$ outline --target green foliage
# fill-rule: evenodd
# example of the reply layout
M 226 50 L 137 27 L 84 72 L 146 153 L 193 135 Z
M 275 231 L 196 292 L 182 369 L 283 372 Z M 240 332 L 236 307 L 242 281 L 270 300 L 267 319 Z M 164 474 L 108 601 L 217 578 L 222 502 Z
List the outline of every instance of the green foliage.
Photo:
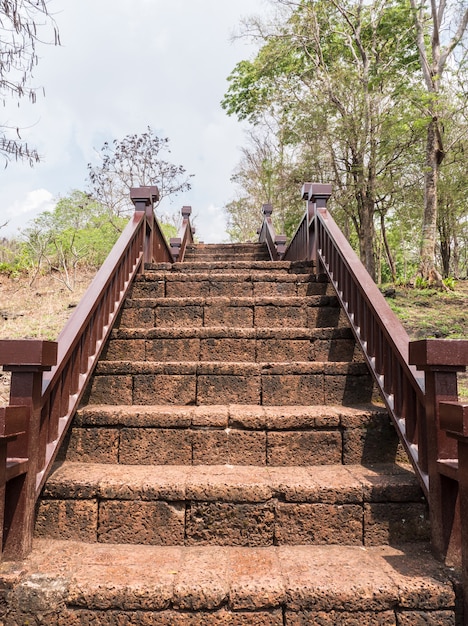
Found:
M 454 291 L 456 286 L 456 281 L 454 277 L 450 276 L 443 279 L 443 282 L 446 287 L 451 290 Z
M 427 279 L 421 276 L 416 276 L 415 280 L 414 285 L 417 289 L 426 289 L 429 287 L 429 283 Z
M 78 266 L 96 268 L 102 264 L 118 237 L 127 220 L 114 217 L 110 221 L 108 209 L 82 191 L 75 190 L 68 196 L 60 199 L 53 210 L 44 212 L 22 232 L 24 264 L 37 273 L 44 271 L 49 272 L 73 291 Z

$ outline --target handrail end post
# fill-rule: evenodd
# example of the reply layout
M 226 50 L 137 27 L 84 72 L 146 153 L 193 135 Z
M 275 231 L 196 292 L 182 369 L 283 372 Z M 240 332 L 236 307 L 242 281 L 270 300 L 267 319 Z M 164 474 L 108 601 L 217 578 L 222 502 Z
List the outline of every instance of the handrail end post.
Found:
M 44 371 L 49 371 L 57 362 L 58 342 L 39 340 L 0 340 L 0 362 L 5 370 L 12 373 L 10 388 L 10 406 L 23 407 L 28 413 L 25 436 L 21 446 L 20 455 L 27 460 L 27 472 L 13 479 L 8 485 L 5 495 L 5 527 L 1 529 L 4 537 L 3 554 L 7 559 L 21 559 L 31 551 L 34 526 L 34 514 L 36 498 L 36 478 L 39 466 L 41 422 L 41 405 Z
M 429 485 L 429 499 L 432 545 L 437 555 L 448 563 L 459 561 L 461 552 L 466 552 L 468 561 L 468 545 L 460 547 L 460 520 L 456 512 L 458 495 L 457 485 L 450 479 L 441 474 L 439 470 L 439 463 L 445 459 L 458 458 L 457 442 L 448 433 L 444 427 L 447 423 L 447 417 L 441 408 L 445 402 L 458 402 L 457 372 L 464 371 L 468 362 L 468 340 L 455 340 L 425 339 L 409 343 L 409 363 L 425 373 L 425 425 L 427 446 Z

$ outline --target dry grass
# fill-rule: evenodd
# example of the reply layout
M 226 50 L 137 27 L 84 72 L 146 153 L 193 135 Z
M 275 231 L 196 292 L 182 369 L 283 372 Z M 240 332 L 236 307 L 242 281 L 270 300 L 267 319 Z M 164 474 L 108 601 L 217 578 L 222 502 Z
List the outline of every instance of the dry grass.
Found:
M 31 286 L 29 277 L 10 278 L 0 274 L 0 339 L 32 338 L 53 340 L 57 338 L 94 276 L 94 272 L 87 271 L 80 274 L 73 292 L 50 276 L 42 276 L 37 278 Z M 0 406 L 8 403 L 9 385 L 9 374 L 0 371 Z

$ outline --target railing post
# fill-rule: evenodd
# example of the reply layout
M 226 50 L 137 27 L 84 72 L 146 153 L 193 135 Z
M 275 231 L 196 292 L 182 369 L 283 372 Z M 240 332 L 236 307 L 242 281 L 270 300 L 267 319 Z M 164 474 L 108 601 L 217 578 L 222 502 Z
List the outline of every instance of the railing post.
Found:
M 468 341 L 458 340 L 433 340 L 412 341 L 409 345 L 409 363 L 424 371 L 425 377 L 425 421 L 420 427 L 424 428 L 428 456 L 429 498 L 432 544 L 437 556 L 449 564 L 459 561 L 459 551 L 460 521 L 457 511 L 458 483 L 440 472 L 439 462 L 457 458 L 457 443 L 441 428 L 440 417 L 440 402 L 454 402 L 458 401 L 457 372 L 464 371 L 468 362 Z
M 326 212 L 327 203 L 332 193 L 332 184 L 310 183 L 305 183 L 302 190 L 302 197 L 307 200 L 308 222 L 309 226 L 308 230 L 309 236 L 308 246 L 309 258 L 318 265 L 317 250 L 319 246 L 317 225 L 313 223 L 317 211 Z
M 464 597 L 464 614 L 468 617 L 468 525 L 465 520 L 468 520 L 468 404 L 464 404 L 456 402 L 442 402 L 440 405 L 440 419 L 441 427 L 446 431 L 448 436 L 456 440 L 458 449 L 458 484 L 459 518 L 465 522 L 460 524 L 460 552 L 459 559 L 461 568 L 463 589 L 465 590 Z
M 42 392 L 43 372 L 51 369 L 57 363 L 57 342 L 34 340 L 1 340 L 0 345 L 0 361 L 5 371 L 11 371 L 10 398 L 10 405 L 28 407 L 29 411 L 29 422 L 27 426 L 27 433 L 20 450 L 16 450 L 17 455 L 28 459 L 28 472 L 10 481 L 8 509 L 5 513 L 4 546 L 4 556 L 8 559 L 22 558 L 31 550 L 34 524 L 34 516 L 36 497 L 36 479 L 40 457 Z
M 170 238 L 170 250 L 175 263 L 180 260 L 181 252 L 185 252 L 185 246 L 187 242 L 185 237 L 183 242 L 182 237 L 179 236 Z M 185 233 L 187 228 L 189 224 L 189 219 L 192 212 L 192 206 L 183 206 L 181 210 L 182 218 L 182 224 L 178 234 Z M 192 234 L 194 233 L 194 229 L 191 227 Z
M 143 260 L 144 263 L 152 263 L 154 256 L 154 204 L 159 198 L 159 189 L 155 186 L 146 186 L 148 187 L 130 188 L 130 197 L 135 208 L 135 212 L 144 212 L 146 216 L 146 229 Z

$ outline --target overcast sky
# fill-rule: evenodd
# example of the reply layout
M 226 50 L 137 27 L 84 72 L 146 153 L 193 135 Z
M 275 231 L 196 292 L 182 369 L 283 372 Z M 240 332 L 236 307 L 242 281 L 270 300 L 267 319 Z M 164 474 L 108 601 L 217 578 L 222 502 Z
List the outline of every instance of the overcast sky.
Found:
M 194 174 L 192 190 L 175 198 L 172 208 L 177 211 L 182 205 L 192 205 L 196 220 L 198 237 L 206 242 L 227 241 L 222 206 L 234 197 L 230 177 L 240 156 L 239 148 L 244 142 L 244 128 L 234 119 L 227 117 L 219 104 L 228 86 L 226 78 L 239 60 L 252 57 L 254 50 L 246 41 L 230 41 L 243 16 L 265 12 L 268 4 L 262 0 L 54 0 L 48 5 L 55 13 L 62 43 L 61 47 L 47 46 L 40 48 L 40 62 L 34 74 L 34 83 L 44 87 L 46 94 L 33 105 L 12 103 L 0 109 L 0 125 L 20 126 L 23 138 L 38 149 L 44 160 L 33 168 L 24 163 L 10 163 L 0 174 L 0 224 L 9 219 L 9 225 L 0 234 L 14 234 L 39 212 L 52 208 L 57 197 L 66 195 L 73 189 L 86 189 L 87 163 L 97 161 L 96 153 L 106 140 L 121 139 L 128 133 L 142 133 L 150 125 L 156 134 L 170 139 L 171 161 L 184 166 L 188 172 Z

